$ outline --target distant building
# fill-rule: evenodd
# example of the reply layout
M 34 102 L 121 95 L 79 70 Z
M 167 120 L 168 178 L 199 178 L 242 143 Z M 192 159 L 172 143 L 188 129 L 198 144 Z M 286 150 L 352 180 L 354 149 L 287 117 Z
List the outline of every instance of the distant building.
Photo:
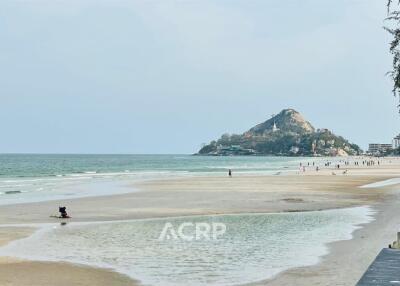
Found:
M 400 134 L 395 137 L 394 138 L 392 141 L 392 148 L 395 149 L 399 148 L 400 146 Z
M 317 133 L 328 133 L 329 131 L 329 129 L 325 128 L 319 128 L 321 129 L 317 129 Z
M 369 143 L 368 153 L 373 154 L 379 154 L 384 153 L 388 151 L 392 150 L 392 144 L 373 143 L 372 143 L 370 145 Z
M 227 156 L 232 155 L 252 155 L 256 154 L 255 150 L 251 149 L 247 149 L 242 147 L 239 145 L 234 145 L 226 146 L 220 145 L 216 147 L 218 148 L 214 154 L 211 155 Z
M 279 131 L 279 127 L 278 129 L 274 120 L 274 122 L 272 130 L 274 132 Z

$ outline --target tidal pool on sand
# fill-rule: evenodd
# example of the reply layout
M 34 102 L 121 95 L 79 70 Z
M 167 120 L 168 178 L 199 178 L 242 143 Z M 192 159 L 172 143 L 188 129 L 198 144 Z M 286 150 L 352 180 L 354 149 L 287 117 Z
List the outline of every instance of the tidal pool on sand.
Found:
M 198 216 L 158 219 L 149 219 L 112 222 L 88 223 L 73 223 L 62 226 L 58 225 L 44 225 L 31 237 L 13 242 L 0 249 L 0 255 L 19 257 L 33 260 L 56 261 L 64 261 L 114 269 L 140 281 L 145 285 L 188 285 L 188 280 L 193 285 L 238 285 L 268 279 L 281 272 L 294 267 L 306 266 L 316 264 L 321 256 L 327 254 L 327 243 L 342 240 L 351 239 L 353 231 L 361 224 L 371 221 L 373 212 L 368 206 L 343 209 L 295 213 Z M 226 233 L 216 239 L 205 239 L 188 241 L 181 239 L 159 240 L 160 235 L 166 223 L 170 223 L 176 228 L 184 222 L 195 223 L 222 223 L 226 225 Z M 184 233 L 189 234 L 195 228 L 187 228 Z

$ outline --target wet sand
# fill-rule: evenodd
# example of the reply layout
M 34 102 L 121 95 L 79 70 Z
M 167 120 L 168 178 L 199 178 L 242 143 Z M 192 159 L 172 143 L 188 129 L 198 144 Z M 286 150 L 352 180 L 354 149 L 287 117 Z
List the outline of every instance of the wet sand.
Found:
M 127 277 L 108 270 L 93 268 L 65 263 L 53 263 L 33 262 L 9 260 L 1 261 L 0 259 L 0 285 L 5 286 L 41 286 L 46 285 L 53 286 L 63 286 L 80 285 L 85 286 L 89 285 L 104 286 L 108 286 L 112 285 L 119 286 L 130 286 L 139 285 Z
M 378 211 L 376 215 L 377 220 L 356 231 L 352 240 L 334 243 L 330 245 L 331 252 L 316 266 L 290 270 L 269 281 L 263 281 L 254 285 L 353 285 L 361 276 L 363 272 L 379 251 L 394 239 L 400 220 L 400 215 L 396 210 L 398 198 L 397 185 L 380 188 L 361 189 L 360 186 L 396 177 L 400 174 L 400 169 L 391 165 L 372 168 L 349 169 L 348 175 L 332 175 L 332 170 L 314 171 L 298 174 L 291 174 L 272 176 L 239 175 L 232 178 L 224 177 L 198 177 L 151 181 L 134 185 L 142 191 L 120 195 L 4 206 L 0 206 L 0 224 L 25 224 L 61 221 L 48 216 L 57 212 L 58 205 L 67 205 L 72 218 L 69 222 L 80 221 L 97 221 L 208 214 L 249 213 L 260 213 L 317 210 L 364 205 L 370 205 Z M 124 276 L 108 270 L 98 269 L 63 263 L 50 263 L 19 261 L 11 258 L 1 258 L 0 271 L 0 285 L 136 285 L 137 283 Z M 12 227 L 5 232 L 0 229 L 0 243 L 24 237 L 30 233 L 32 229 Z M 344 269 L 344 265 L 352 265 L 351 269 Z M 19 273 L 30 273 L 23 276 Z
M 0 206 L 0 224 L 27 224 L 32 223 L 55 222 L 60 221 L 49 216 L 57 213 L 59 205 L 66 205 L 72 218 L 67 222 L 82 221 L 99 221 L 191 215 L 212 214 L 257 213 L 316 210 L 371 204 L 382 200 L 384 195 L 383 191 L 368 189 L 359 189 L 358 186 L 394 177 L 389 175 L 362 175 L 358 174 L 342 176 L 319 175 L 251 176 L 238 176 L 233 178 L 219 177 L 199 177 L 151 181 L 138 184 L 134 187 L 143 190 L 134 193 L 119 195 L 24 204 Z
M 109 270 L 94 268 L 66 263 L 42 262 L 34 262 L 21 260 L 10 257 L 0 257 L 0 286 L 39 286 L 48 285 L 52 286 L 91 285 L 108 286 L 112 285 L 121 286 L 134 286 L 139 284 L 125 276 Z M 0 230 L 0 246 L 4 245 L 13 240 L 26 237 L 33 233 L 36 229 L 25 227 L 2 227 Z
M 305 286 L 310 285 L 339 286 L 346 286 L 355 285 L 383 247 L 386 247 L 396 239 L 396 235 L 400 228 L 399 202 L 400 198 L 400 186 L 385 187 L 385 192 L 387 196 L 385 200 L 379 203 L 373 204 L 376 211 L 375 220 L 370 223 L 364 225 L 353 233 L 353 239 L 349 240 L 336 242 L 329 244 L 329 254 L 325 256 L 321 259 L 320 263 L 315 266 L 298 268 L 287 271 L 270 280 L 252 284 L 257 286 L 262 285 L 274 286 L 281 285 L 294 285 Z

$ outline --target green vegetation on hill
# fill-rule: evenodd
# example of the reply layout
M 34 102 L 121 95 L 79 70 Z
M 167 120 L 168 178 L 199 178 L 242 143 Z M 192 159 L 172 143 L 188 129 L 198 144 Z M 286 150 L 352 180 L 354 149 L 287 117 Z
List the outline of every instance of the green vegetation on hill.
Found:
M 272 118 L 252 128 L 248 131 L 240 135 L 236 134 L 231 135 L 227 134 L 222 135 L 221 138 L 206 145 L 199 151 L 199 154 L 206 155 L 271 155 L 294 156 L 332 156 L 355 155 L 362 152 L 359 146 L 350 143 L 341 136 L 337 136 L 327 129 L 319 129 L 317 130 L 296 111 L 292 109 L 285 109 Z

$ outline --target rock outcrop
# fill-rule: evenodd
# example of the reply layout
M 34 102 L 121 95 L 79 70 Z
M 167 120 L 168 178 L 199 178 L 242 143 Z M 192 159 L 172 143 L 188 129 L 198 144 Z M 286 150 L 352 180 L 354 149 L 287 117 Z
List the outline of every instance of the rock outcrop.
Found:
M 315 129 L 312 124 L 305 119 L 300 113 L 293 109 L 284 109 L 277 115 L 266 121 L 255 126 L 242 134 L 223 134 L 220 139 L 213 141 L 201 148 L 198 154 L 203 155 L 270 155 L 293 156 L 343 156 L 360 154 L 362 151 L 359 146 L 351 143 L 342 137 L 334 134 L 329 129 Z

